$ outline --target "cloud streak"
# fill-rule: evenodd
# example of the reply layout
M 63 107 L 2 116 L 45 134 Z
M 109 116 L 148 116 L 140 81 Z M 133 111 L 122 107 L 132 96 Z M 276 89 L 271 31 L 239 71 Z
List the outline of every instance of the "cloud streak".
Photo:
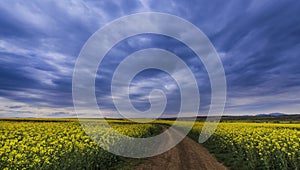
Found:
M 114 19 L 131 14 L 150 11 L 167 13 L 179 16 L 193 23 L 207 35 L 219 54 L 225 70 L 228 88 L 227 103 L 225 114 L 252 114 L 268 112 L 276 112 L 297 113 L 300 107 L 300 70 L 300 20 L 298 16 L 300 9 L 300 2 L 289 1 L 221 1 L 209 2 L 204 0 L 192 1 L 167 0 L 159 3 L 147 0 L 135 1 L 69 1 L 63 2 L 40 1 L 34 0 L 26 2 L 14 0 L 0 2 L 0 95 L 1 99 L 0 116 L 4 117 L 25 116 L 74 116 L 72 97 L 72 75 L 76 59 L 82 47 L 88 38 L 97 30 Z M 210 105 L 210 95 L 211 91 L 208 75 L 203 64 L 191 50 L 180 42 L 169 37 L 150 34 L 143 34 L 126 39 L 115 46 L 106 56 L 101 64 L 97 73 L 96 84 L 96 97 L 106 115 L 116 115 L 110 95 L 111 76 L 119 63 L 130 54 L 136 51 L 147 48 L 161 48 L 169 51 L 179 56 L 191 69 L 197 79 L 201 98 L 200 103 L 201 107 L 199 113 L 206 114 Z M 131 98 L 134 106 L 139 109 L 144 110 L 149 107 L 148 95 L 151 90 L 156 88 L 164 90 L 168 97 L 169 104 L 166 111 L 167 115 L 175 115 L 180 101 L 177 86 L 172 79 L 165 74 L 156 70 L 148 70 L 136 77 L 131 85 Z M 172 23 L 166 29 L 172 32 Z

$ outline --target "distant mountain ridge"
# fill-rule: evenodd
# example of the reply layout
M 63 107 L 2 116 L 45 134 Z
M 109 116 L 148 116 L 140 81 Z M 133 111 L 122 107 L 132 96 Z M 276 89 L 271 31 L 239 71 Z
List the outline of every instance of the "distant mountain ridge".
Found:
M 286 114 L 278 112 L 274 112 L 276 113 L 268 113 L 258 114 L 255 116 L 285 116 Z

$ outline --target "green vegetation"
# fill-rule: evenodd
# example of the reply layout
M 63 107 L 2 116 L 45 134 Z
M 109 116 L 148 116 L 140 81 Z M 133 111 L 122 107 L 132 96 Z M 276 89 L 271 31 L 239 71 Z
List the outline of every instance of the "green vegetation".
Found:
M 215 132 L 204 144 L 219 160 L 232 169 L 300 169 L 300 124 L 257 123 L 232 122 L 230 123 L 220 123 Z M 197 122 L 194 126 L 190 134 L 193 139 L 197 140 L 203 125 L 203 122 Z
M 110 169 L 119 166 L 124 165 L 124 158 L 109 153 L 98 146 L 90 137 L 86 135 L 81 125 L 74 119 L 57 119 L 53 121 L 53 119 L 8 119 L 0 121 L 0 169 Z M 112 121 L 112 127 L 122 134 L 135 137 L 148 137 L 160 132 L 160 128 L 157 126 L 149 124 L 126 124 L 122 121 L 118 121 L 123 124 Z M 96 132 L 103 135 L 108 134 L 107 137 L 113 144 L 117 139 L 109 135 L 108 129 L 104 127 L 96 129 Z
M 0 169 L 121 169 L 130 169 L 140 161 L 140 159 L 130 159 L 117 156 L 106 151 L 97 145 L 94 141 L 106 140 L 110 146 L 119 145 L 119 139 L 113 136 L 112 130 L 100 123 L 106 120 L 114 130 L 126 136 L 144 138 L 156 135 L 162 132 L 162 130 L 174 123 L 174 120 L 157 120 L 151 123 L 140 124 L 128 120 L 116 119 L 83 119 L 81 123 L 89 125 L 85 132 L 77 119 L 38 119 L 34 118 L 26 119 L 4 119 L 0 120 Z M 231 169 L 300 169 L 300 124 L 290 123 L 286 123 L 282 118 L 270 119 L 267 122 L 265 118 L 258 117 L 260 120 L 251 119 L 246 122 L 235 117 L 231 118 L 227 117 L 221 122 L 213 135 L 204 144 L 218 159 Z M 197 141 L 204 122 L 197 120 L 188 136 Z M 180 121 L 180 128 L 184 128 L 190 121 Z M 98 139 L 99 135 L 105 138 Z M 280 119 L 280 123 L 276 123 Z
M 231 169 L 243 170 L 254 169 L 279 169 L 283 170 L 294 169 L 300 169 L 300 123 L 288 123 L 291 122 L 299 122 L 299 119 L 295 119 L 299 115 L 294 115 L 292 116 L 263 116 L 257 117 L 253 116 L 226 117 L 222 119 L 213 135 L 203 144 L 209 151 L 215 155 L 217 159 Z M 188 136 L 197 141 L 203 126 L 205 118 L 198 118 Z M 172 124 L 172 120 L 159 120 L 155 123 Z M 190 121 L 182 121 L 182 127 Z M 248 120 L 246 119 L 252 117 Z

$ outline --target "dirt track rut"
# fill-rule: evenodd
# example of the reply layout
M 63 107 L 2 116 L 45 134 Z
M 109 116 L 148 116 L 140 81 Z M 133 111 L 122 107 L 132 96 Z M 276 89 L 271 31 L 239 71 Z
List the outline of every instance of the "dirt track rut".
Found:
M 194 141 L 188 137 L 185 137 L 180 143 L 173 148 L 166 152 L 162 154 L 152 157 L 144 159 L 136 168 L 138 170 L 150 170 L 148 169 L 155 170 L 227 170 L 227 168 L 216 160 L 216 159 L 213 155 L 209 153 L 209 151 L 200 144 Z M 172 140 L 172 135 L 170 135 L 168 140 Z

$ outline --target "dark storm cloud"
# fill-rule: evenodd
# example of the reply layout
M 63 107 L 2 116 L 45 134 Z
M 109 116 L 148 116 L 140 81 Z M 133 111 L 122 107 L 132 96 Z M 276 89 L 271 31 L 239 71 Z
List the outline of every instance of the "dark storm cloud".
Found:
M 71 79 L 69 75 L 68 76 L 61 74 L 59 70 L 53 66 L 49 65 L 41 60 L 37 62 L 38 58 L 22 56 L 2 53 L 0 66 L 0 75 L 1 79 L 0 84 L 0 92 L 1 96 L 18 101 L 29 103 L 34 103 L 38 105 L 42 103 L 48 103 L 45 105 L 55 105 L 66 106 L 72 104 L 70 100 L 61 100 L 71 98 Z
M 55 117 L 75 117 L 78 115 L 68 112 L 54 112 L 49 114 L 46 116 Z
M 249 90 L 249 95 L 271 95 L 279 93 L 293 86 L 299 87 L 300 82 L 298 69 L 300 65 L 299 53 L 300 49 L 299 42 L 300 44 L 300 19 L 296 16 L 299 10 L 300 2 L 286 3 L 288 2 L 282 2 L 278 3 L 264 3 L 264 6 L 258 6 L 252 9 L 248 8 L 246 15 L 240 16 L 244 19 L 230 21 L 215 42 L 220 38 L 220 43 L 225 44 L 218 47 L 226 53 L 223 60 L 229 86 L 229 94 L 236 95 L 241 91 L 245 90 Z
M 87 3 L 77 1 L 56 3 L 52 2 L 30 1 L 26 2 L 20 1 L 3 2 L 0 5 L 0 38 L 0 53 L 1 57 L 0 70 L 1 77 L 0 86 L 0 92 L 1 96 L 14 100 L 37 104 L 42 103 L 51 106 L 61 106 L 72 105 L 71 90 L 72 72 L 75 60 L 81 48 L 90 35 L 98 29 L 102 25 L 112 18 L 111 14 L 118 11 L 121 13 L 114 17 L 120 17 L 122 12 L 117 2 L 101 3 L 99 7 L 108 4 L 105 8 L 100 10 L 94 5 L 94 1 Z M 23 95 L 18 95 L 21 91 Z M 113 13 L 109 13 L 110 9 Z
M 127 39 L 115 45 L 106 56 L 100 65 L 98 72 L 98 77 L 96 80 L 96 87 L 97 85 L 96 94 L 98 97 L 98 103 L 101 108 L 107 108 L 115 110 L 111 96 L 111 83 L 114 72 L 119 63 L 129 55 L 136 51 L 149 48 L 161 48 L 170 51 L 178 56 L 189 65 L 191 69 L 195 74 L 199 88 L 201 99 L 201 106 L 200 111 L 205 112 L 210 103 L 210 85 L 207 73 L 204 66 L 198 58 L 195 53 L 182 43 L 170 37 L 153 34 L 142 34 Z M 130 99 L 135 107 L 140 110 L 146 110 L 151 106 L 147 97 L 153 89 L 160 89 L 166 92 L 168 101 L 166 108 L 166 113 L 175 113 L 179 112 L 180 100 L 179 90 L 175 81 L 168 75 L 163 72 L 156 70 L 149 69 L 142 72 L 137 75 L 131 84 L 130 89 L 142 89 L 137 92 L 130 95 Z M 177 87 L 175 91 L 174 89 L 171 93 L 163 86 L 168 86 L 172 85 Z M 135 84 L 135 82 L 144 82 L 142 83 Z
M 51 108 L 72 106 L 72 74 L 76 58 L 87 39 L 100 27 L 119 17 L 138 12 L 153 11 L 173 14 L 192 22 L 206 34 L 220 55 L 225 70 L 228 88 L 228 104 L 227 109 L 228 113 L 234 113 L 263 112 L 282 103 L 280 111 L 293 112 L 299 108 L 300 62 L 300 20 L 299 16 L 300 2 L 296 1 L 240 1 L 236 0 L 226 1 L 186 1 L 168 0 L 159 2 L 149 1 L 72 1 L 58 2 L 35 1 L 0 1 L 0 96 L 14 101 L 21 102 L 35 106 L 43 106 Z M 145 34 L 129 38 L 114 47 L 108 54 L 100 65 L 96 81 L 96 95 L 101 108 L 114 109 L 110 96 L 110 84 L 112 74 L 120 61 L 133 52 L 141 49 L 157 47 L 168 50 L 179 56 L 189 65 L 198 81 L 201 99 L 201 112 L 206 112 L 210 104 L 210 88 L 209 79 L 204 66 L 191 50 L 176 40 L 162 36 Z M 140 98 L 146 97 L 151 89 L 161 88 L 167 92 L 162 85 L 175 83 L 164 75 L 155 71 L 150 71 L 136 78 L 135 82 L 146 82 L 153 87 L 136 86 L 133 81 L 132 89 L 145 89 L 140 92 L 131 95 L 134 105 L 142 110 L 149 107 L 149 101 Z M 171 103 L 168 107 L 168 113 L 175 112 L 180 101 L 175 91 L 168 94 L 168 99 Z M 59 116 L 54 113 L 48 116 Z M 160 82 L 156 79 L 166 79 Z M 285 108 L 293 108 L 291 111 Z
M 16 105 L 14 106 L 7 106 L 11 109 L 16 109 L 24 107 L 21 105 Z

